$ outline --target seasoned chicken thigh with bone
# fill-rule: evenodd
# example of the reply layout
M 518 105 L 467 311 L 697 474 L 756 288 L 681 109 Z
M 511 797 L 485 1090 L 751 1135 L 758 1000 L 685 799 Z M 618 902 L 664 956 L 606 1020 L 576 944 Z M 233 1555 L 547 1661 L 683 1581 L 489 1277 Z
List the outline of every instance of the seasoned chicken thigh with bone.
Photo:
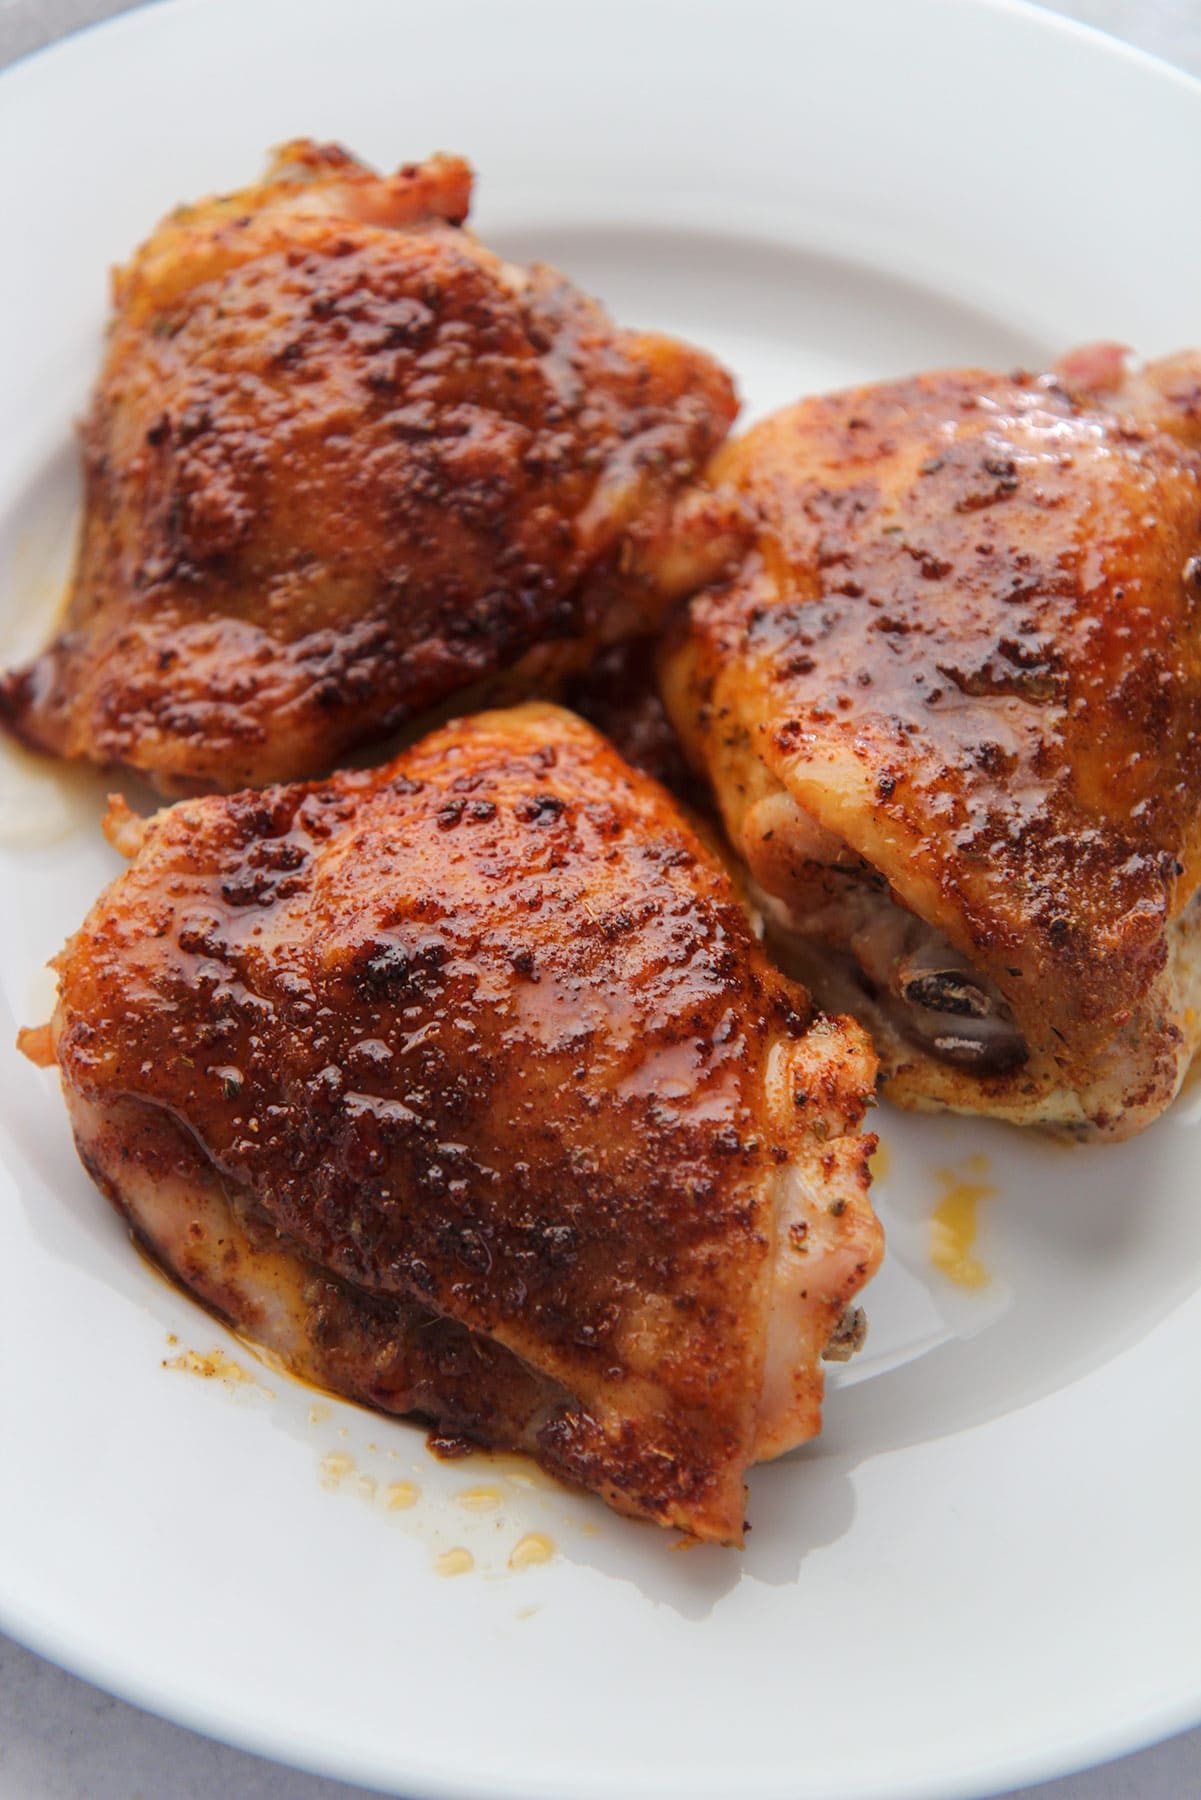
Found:
M 415 1411 L 479 1442 L 529 1450 L 552 1472 L 593 1489 L 620 1510 L 725 1543 L 741 1540 L 746 1466 L 802 1442 L 819 1430 L 823 1355 L 848 1353 L 859 1332 L 853 1301 L 881 1257 L 880 1231 L 866 1200 L 871 1137 L 857 1134 L 876 1076 L 870 1046 L 853 1022 L 824 1017 L 765 960 L 725 875 L 657 784 L 631 770 L 589 726 L 552 707 L 529 706 L 449 725 L 380 768 L 319 783 L 180 802 L 143 824 L 118 805 L 112 833 L 134 857 L 57 960 L 61 995 L 51 1028 L 25 1034 L 27 1052 L 58 1064 L 82 1159 L 152 1254 L 206 1305 L 314 1380 L 390 1412 Z
M 823 1003 L 853 1009 L 874 1031 L 890 1096 L 907 1107 L 947 1107 L 1118 1139 L 1144 1128 L 1175 1096 L 1201 1031 L 1201 355 L 1187 354 L 1128 373 L 1121 350 L 1105 345 L 1074 354 L 1049 376 L 937 373 L 806 401 L 762 423 L 719 453 L 709 475 L 758 511 L 758 541 L 732 580 L 694 598 L 672 626 L 660 665 L 665 700 L 693 762 L 710 779 L 730 835 L 780 939 Z
M 315 773 L 463 692 L 506 675 L 515 691 L 537 689 L 626 632 L 650 630 L 667 597 L 711 576 L 730 553 L 726 523 L 684 529 L 696 501 L 675 502 L 727 430 L 737 408 L 730 380 L 711 358 L 662 336 L 622 331 L 553 269 L 506 264 L 461 228 L 472 192 L 467 164 L 448 156 L 380 178 L 340 150 L 300 141 L 283 149 L 260 186 L 175 211 L 114 279 L 116 306 L 102 372 L 83 434 L 86 515 L 69 607 L 60 635 L 40 659 L 0 681 L 0 721 L 31 746 L 61 755 L 131 765 L 169 793 L 223 790 Z

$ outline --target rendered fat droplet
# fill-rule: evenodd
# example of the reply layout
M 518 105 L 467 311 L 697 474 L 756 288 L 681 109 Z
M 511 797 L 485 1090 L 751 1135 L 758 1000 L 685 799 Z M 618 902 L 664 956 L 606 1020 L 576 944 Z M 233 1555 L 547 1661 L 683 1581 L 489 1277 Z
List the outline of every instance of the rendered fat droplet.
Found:
M 466 1510 L 474 1512 L 489 1512 L 499 1509 L 503 1503 L 503 1495 L 499 1487 L 488 1485 L 478 1485 L 459 1492 L 455 1497 L 458 1504 Z
M 969 1158 L 962 1171 L 940 1171 L 938 1177 L 945 1190 L 931 1216 L 929 1253 L 932 1264 L 957 1285 L 971 1289 L 986 1286 L 991 1276 L 984 1264 L 972 1254 L 978 1230 L 978 1206 L 981 1201 L 996 1196 L 996 1186 L 984 1178 L 987 1173 L 987 1160 L 978 1156 Z
M 516 1570 L 547 1563 L 552 1559 L 555 1549 L 553 1541 L 543 1534 L 531 1533 L 521 1538 L 512 1551 L 508 1559 L 510 1568 Z
M 464 1547 L 457 1546 L 442 1553 L 434 1559 L 434 1570 L 439 1576 L 452 1577 L 468 1573 L 474 1568 L 474 1559 L 471 1552 Z

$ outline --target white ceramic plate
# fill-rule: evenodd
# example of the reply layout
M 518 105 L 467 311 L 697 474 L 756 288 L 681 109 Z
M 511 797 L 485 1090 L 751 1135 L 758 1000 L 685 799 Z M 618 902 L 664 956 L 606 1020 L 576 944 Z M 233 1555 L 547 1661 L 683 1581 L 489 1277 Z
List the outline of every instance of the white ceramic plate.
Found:
M 748 1552 L 671 1554 L 670 1540 L 503 1464 L 436 1465 L 415 1429 L 330 1405 L 259 1365 L 142 1265 L 75 1161 L 53 1081 L 1 1050 L 0 1626 L 90 1678 L 182 1722 L 312 1768 L 425 1796 L 868 1798 L 980 1795 L 1122 1751 L 1201 1717 L 1201 1322 L 1200 1087 L 1138 1144 L 1073 1152 L 1004 1130 L 884 1117 L 892 1167 L 880 1187 L 892 1257 L 871 1293 L 871 1344 L 831 1392 L 822 1442 L 753 1477 Z M 75 483 L 71 428 L 97 365 L 107 269 L 176 200 L 247 181 L 269 144 L 299 132 L 337 137 L 385 165 L 443 146 L 468 153 L 481 173 L 477 225 L 500 249 L 559 262 L 623 319 L 683 332 L 727 358 L 754 413 L 811 389 L 957 361 L 1033 364 L 1098 335 L 1160 353 L 1198 338 L 1201 88 L 1113 44 L 1035 12 L 962 0 L 845 0 L 842 5 L 511 2 L 506 4 L 188 0 L 152 7 L 44 53 L 0 78 L 0 242 L 0 630 L 5 661 L 40 637 L 66 568 Z M 105 781 L 20 768 L 3 764 L 0 1038 L 49 1008 L 40 968 L 117 865 L 96 831 Z M 944 1172 L 983 1169 L 985 1289 L 961 1292 L 928 1263 L 928 1221 Z M 199 1379 L 173 1361 L 220 1346 L 254 1380 Z M 514 1573 L 508 1553 L 530 1531 L 554 1540 L 554 1561 Z M 474 1572 L 446 1580 L 433 1561 L 454 1545 L 474 1553 Z M 399 1481 L 422 1490 L 407 1510 L 386 1504 Z

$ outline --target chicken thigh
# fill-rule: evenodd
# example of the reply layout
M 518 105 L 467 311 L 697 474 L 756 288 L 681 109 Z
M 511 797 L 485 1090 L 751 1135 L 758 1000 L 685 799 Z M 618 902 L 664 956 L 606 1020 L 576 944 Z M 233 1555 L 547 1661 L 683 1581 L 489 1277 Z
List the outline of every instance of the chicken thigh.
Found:
M 712 780 L 731 838 L 788 953 L 824 1003 L 849 1007 L 873 1028 L 890 1096 L 905 1106 L 954 1108 L 1118 1139 L 1144 1128 L 1175 1096 L 1201 1031 L 1201 355 L 1188 353 L 1131 373 L 1119 348 L 1097 345 L 1042 377 L 953 370 L 807 401 L 767 420 L 719 453 L 710 474 L 758 509 L 758 541 L 734 579 L 694 598 L 671 629 L 660 667 L 666 703 L 694 763 Z
M 808 1439 L 820 1426 L 823 1354 L 844 1354 L 857 1340 L 855 1297 L 881 1257 L 881 1233 L 866 1199 L 872 1136 L 857 1132 L 876 1077 L 869 1043 L 855 1023 L 823 1016 L 765 960 L 725 875 L 657 784 L 629 768 L 592 728 L 555 707 L 531 705 L 450 724 L 382 767 L 316 783 L 179 802 L 145 823 L 115 804 L 109 829 L 133 859 L 59 957 L 60 998 L 51 1027 L 24 1034 L 27 1053 L 58 1064 L 82 1159 L 160 1263 L 209 1307 L 313 1380 L 391 1412 L 415 1411 L 479 1442 L 531 1451 L 549 1471 L 594 1490 L 620 1510 L 725 1543 L 741 1540 L 746 1466 Z
M 300 141 L 284 148 L 260 186 L 175 211 L 114 279 L 115 311 L 100 379 L 83 432 L 86 515 L 63 629 L 40 659 L 0 680 L 0 719 L 32 748 L 142 770 L 167 794 L 220 790 L 317 773 L 456 695 L 508 674 L 516 692 L 539 690 L 602 644 L 652 627 L 666 596 L 708 576 L 730 551 L 726 531 L 673 528 L 673 503 L 727 431 L 737 406 L 729 378 L 709 357 L 665 337 L 622 331 L 553 269 L 509 266 L 461 229 L 472 191 L 467 164 L 448 156 L 380 178 L 340 150 Z

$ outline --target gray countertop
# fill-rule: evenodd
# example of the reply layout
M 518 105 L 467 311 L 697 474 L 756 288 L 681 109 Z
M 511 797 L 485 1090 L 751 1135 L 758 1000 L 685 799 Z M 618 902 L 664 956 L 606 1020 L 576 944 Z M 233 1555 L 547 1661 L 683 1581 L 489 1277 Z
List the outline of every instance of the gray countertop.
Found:
M 206 1800 L 230 1794 L 240 1800 L 351 1800 L 366 1790 L 299 1773 L 201 1737 L 130 1707 L 0 1637 L 0 1800 Z M 1201 1729 L 1105 1767 L 1022 1791 L 1024 1800 L 1185 1800 L 1201 1795 Z M 1055 7 L 1201 75 L 1201 0 L 1060 0 Z M 132 0 L 0 0 L 0 66 L 78 27 L 127 9 Z

